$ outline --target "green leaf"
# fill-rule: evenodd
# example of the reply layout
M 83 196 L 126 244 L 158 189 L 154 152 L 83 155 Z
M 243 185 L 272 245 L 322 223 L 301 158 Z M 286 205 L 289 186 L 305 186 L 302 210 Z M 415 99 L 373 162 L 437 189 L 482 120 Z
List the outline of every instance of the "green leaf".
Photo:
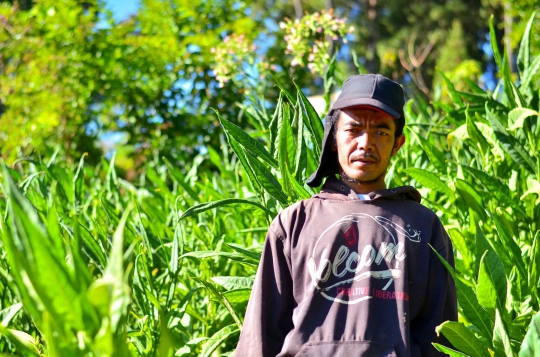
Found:
M 524 146 L 514 137 L 507 132 L 501 124 L 501 120 L 487 108 L 486 109 L 487 116 L 494 130 L 494 133 L 500 145 L 503 149 L 515 162 L 523 167 L 533 174 L 535 174 L 535 165 L 534 161 L 530 156 Z
M 484 186 L 487 193 L 495 197 L 499 202 L 511 207 L 517 212 L 525 217 L 526 214 L 520 202 L 515 198 L 513 198 L 513 194 L 507 184 L 502 181 L 498 178 L 490 175 L 485 172 L 469 166 L 461 164 L 459 164 L 463 170 L 472 176 L 473 182 L 477 182 Z
M 199 204 L 188 208 L 179 218 L 180 220 L 185 218 L 191 216 L 204 212 L 208 210 L 224 206 L 235 205 L 240 205 L 244 207 L 248 205 L 254 206 L 269 214 L 271 214 L 265 207 L 258 203 L 245 199 L 233 198 L 226 199 Z
M 238 253 L 231 252 L 215 251 L 193 251 L 195 252 L 190 252 L 183 254 L 180 258 L 190 257 L 199 259 L 203 259 L 217 257 L 222 256 L 239 262 L 245 264 L 252 266 L 258 266 L 258 264 L 251 259 L 247 259 L 242 255 Z
M 211 278 L 214 282 L 228 290 L 244 289 L 248 289 L 252 287 L 255 279 L 248 277 L 244 277 L 222 276 L 216 276 Z
M 442 333 L 451 344 L 458 350 L 467 354 L 472 357 L 481 357 L 488 356 L 486 347 L 483 344 L 475 335 L 475 334 L 461 323 L 452 321 L 447 321 L 436 328 L 437 334 Z
M 250 152 L 246 152 L 246 158 L 257 180 L 264 189 L 274 198 L 283 204 L 287 204 L 288 200 L 287 195 L 283 191 L 281 186 L 278 181 L 272 173 L 254 156 Z
M 472 209 L 481 216 L 484 221 L 486 219 L 486 215 L 481 197 L 471 185 L 465 181 L 456 178 L 455 186 L 457 191 L 462 199 L 465 201 L 466 205 Z
M 539 293 L 538 287 L 540 264 L 540 229 L 536 234 L 533 240 L 532 246 L 529 253 L 529 264 L 528 273 L 529 271 L 528 280 L 528 285 L 531 289 L 532 294 L 538 299 L 540 298 Z
M 218 117 L 218 119 L 227 133 L 227 135 L 238 143 L 254 155 L 261 158 L 265 162 L 274 168 L 278 168 L 278 164 L 272 156 L 264 147 L 259 141 L 253 138 L 249 135 L 242 129 L 238 126 L 227 120 L 221 117 L 218 111 L 214 109 L 214 111 Z
M 495 313 L 495 322 L 493 338 L 493 346 L 497 349 L 504 352 L 505 356 L 514 356 L 507 328 L 502 318 L 500 310 L 496 308 Z
M 530 37 L 531 29 L 533 25 L 536 13 L 537 12 L 533 12 L 526 26 L 521 42 L 519 49 L 517 60 L 517 65 L 520 73 L 523 75 L 523 72 L 529 67 L 530 63 Z
M 241 319 L 228 300 L 212 283 L 201 279 L 197 279 L 211 294 L 213 296 L 227 309 L 240 329 L 242 326 L 242 321 Z
M 290 167 L 288 165 L 285 169 L 285 170 L 286 171 L 281 173 L 287 175 L 289 180 L 292 185 L 296 195 L 302 199 L 309 199 L 312 195 L 311 193 L 306 190 L 304 186 L 301 185 L 290 171 Z
M 19 353 L 24 353 L 24 356 L 34 356 L 39 357 L 40 355 L 38 348 L 36 346 L 36 342 L 33 337 L 22 331 L 10 329 L 7 328 L 0 323 L 0 334 L 6 337 L 17 349 Z
M 321 119 L 309 101 L 303 93 L 296 83 L 294 83 L 297 89 L 299 107 L 301 111 L 303 120 L 304 120 L 307 127 L 312 136 L 313 149 L 314 149 L 317 157 L 319 157 L 321 152 L 322 145 L 322 141 L 324 136 L 324 127 Z
M 450 274 L 456 284 L 456 288 L 458 300 L 458 303 L 468 321 L 478 328 L 482 336 L 491 341 L 493 326 L 493 320 L 485 310 L 479 304 L 476 295 L 470 287 L 464 283 L 457 277 L 453 268 L 448 263 L 434 248 L 430 246 L 433 251 Z
M 513 131 L 519 128 L 522 128 L 524 124 L 526 118 L 534 115 L 536 116 L 540 115 L 537 111 L 531 109 L 525 108 L 515 108 L 509 112 L 509 130 Z
M 523 261 L 521 250 L 510 233 L 507 230 L 499 219 L 495 214 L 491 214 L 491 218 L 495 224 L 496 229 L 500 239 L 506 251 L 509 255 L 514 266 L 516 266 L 520 272 L 521 277 L 527 276 L 527 273 L 525 269 L 525 265 Z M 512 269 L 510 266 L 508 268 Z
M 527 89 L 533 79 L 537 74 L 540 69 L 540 55 L 534 59 L 529 67 L 525 69 L 525 70 L 522 77 L 521 88 Z
M 261 185 L 256 177 L 254 172 L 249 163 L 247 159 L 247 155 L 244 149 L 233 140 L 226 134 L 229 144 L 237 156 L 241 163 L 249 179 L 249 183 L 252 185 L 253 189 L 259 193 L 261 193 L 261 189 L 262 189 Z
M 454 104 L 458 107 L 462 107 L 465 105 L 464 104 L 461 98 L 455 88 L 453 84 L 447 77 L 443 71 L 437 70 L 437 71 L 441 77 L 442 77 L 446 84 L 451 98 Z
M 531 322 L 527 330 L 527 333 L 524 339 L 519 352 L 519 357 L 536 357 L 540 355 L 540 311 L 531 319 Z
M 285 95 L 292 105 L 296 105 L 296 96 L 295 96 L 285 87 L 281 81 L 279 81 L 277 77 L 271 74 L 272 79 L 276 82 L 276 84 Z
M 210 338 L 206 342 L 200 355 L 200 357 L 210 357 L 219 346 L 225 341 L 233 336 L 237 335 L 241 331 L 234 323 L 223 328 L 217 332 Z
M 109 315 L 111 328 L 115 332 L 120 326 L 120 321 L 126 317 L 130 300 L 130 289 L 126 282 L 124 270 L 124 229 L 132 208 L 130 204 L 125 210 L 122 216 L 119 224 L 113 235 L 111 250 L 107 266 L 104 274 L 102 278 L 95 282 L 109 285 L 108 292 L 110 295 Z
M 453 202 L 455 200 L 455 196 L 452 190 L 436 175 L 432 173 L 422 169 L 416 168 L 409 168 L 401 170 L 404 172 L 422 185 L 426 187 L 444 194 L 449 200 Z
M 471 119 L 469 115 L 468 106 L 465 112 L 466 116 L 466 121 L 467 131 L 469 138 L 478 148 L 483 156 L 489 151 L 490 146 L 489 144 L 482 134 L 478 129 Z
M 448 355 L 448 356 L 455 357 L 469 357 L 468 355 L 454 350 L 445 346 L 441 345 L 437 343 L 432 343 L 433 346 L 439 351 Z
M 163 159 L 167 167 L 169 172 L 172 177 L 183 189 L 190 197 L 196 201 L 200 199 L 197 195 L 189 185 L 189 184 L 185 182 L 184 177 L 184 175 L 178 169 L 173 166 L 169 160 L 165 157 L 163 157 Z
M 285 192 L 290 196 L 294 194 L 294 191 L 291 184 L 289 175 L 286 174 L 286 167 L 290 166 L 294 163 L 295 157 L 296 147 L 290 121 L 290 106 L 286 103 L 278 107 L 278 120 L 277 151 L 280 171 L 283 179 Z
M 237 304 L 241 303 L 248 302 L 249 298 L 250 298 L 251 290 L 250 288 L 246 288 L 244 289 L 239 289 L 228 291 L 224 293 L 223 294 L 226 299 L 231 303 L 233 304 Z
M 295 161 L 295 175 L 298 181 L 303 181 L 303 179 L 306 175 L 305 171 L 307 167 L 307 146 L 304 140 L 304 120 L 302 120 L 302 115 L 301 110 L 297 104 L 294 112 L 297 125 L 296 142 L 297 147 Z
M 507 282 L 504 270 L 504 268 L 500 259 L 493 251 L 487 250 L 481 258 L 479 273 L 477 290 L 478 292 L 478 300 L 481 306 L 487 310 L 492 311 L 497 308 L 504 308 L 506 300 L 507 288 Z
M 259 263 L 260 259 L 261 259 L 261 253 L 250 251 L 252 250 L 245 249 L 240 246 L 232 244 L 228 244 L 226 243 L 224 244 L 233 250 L 247 259 L 251 259 L 254 263 Z

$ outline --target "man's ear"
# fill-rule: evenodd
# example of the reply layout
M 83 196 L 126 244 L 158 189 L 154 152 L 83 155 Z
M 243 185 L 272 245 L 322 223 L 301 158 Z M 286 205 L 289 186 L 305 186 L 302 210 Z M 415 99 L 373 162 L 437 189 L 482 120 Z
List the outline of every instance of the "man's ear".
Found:
M 403 145 L 405 141 L 405 136 L 403 135 L 401 135 L 395 139 L 394 145 L 391 156 L 395 156 L 399 150 Z

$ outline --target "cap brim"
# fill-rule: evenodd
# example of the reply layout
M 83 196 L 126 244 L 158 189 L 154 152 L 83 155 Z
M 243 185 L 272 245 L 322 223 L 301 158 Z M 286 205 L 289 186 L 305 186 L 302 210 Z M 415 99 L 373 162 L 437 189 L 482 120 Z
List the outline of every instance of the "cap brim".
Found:
M 402 115 L 398 112 L 382 102 L 376 99 L 370 98 L 355 98 L 353 99 L 336 101 L 332 107 L 332 110 L 340 109 L 344 109 L 358 107 L 369 107 L 374 109 L 385 113 L 395 118 L 400 118 Z

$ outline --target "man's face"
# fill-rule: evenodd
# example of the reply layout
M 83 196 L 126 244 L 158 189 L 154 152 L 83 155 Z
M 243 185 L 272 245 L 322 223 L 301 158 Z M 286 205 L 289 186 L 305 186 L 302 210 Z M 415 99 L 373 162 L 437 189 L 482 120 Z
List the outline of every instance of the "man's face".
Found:
M 357 107 L 342 110 L 337 127 L 336 140 L 339 163 L 342 171 L 350 178 L 355 180 L 361 185 L 368 185 L 371 190 L 375 190 L 385 188 L 384 178 L 391 156 L 395 155 L 404 142 L 404 135 L 394 138 L 396 126 L 392 116 L 369 108 Z

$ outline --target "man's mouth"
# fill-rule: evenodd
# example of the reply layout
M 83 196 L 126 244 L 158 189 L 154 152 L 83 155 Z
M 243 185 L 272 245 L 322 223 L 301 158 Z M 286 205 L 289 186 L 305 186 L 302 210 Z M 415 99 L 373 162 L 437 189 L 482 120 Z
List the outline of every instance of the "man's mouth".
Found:
M 355 156 L 351 157 L 351 161 L 354 162 L 358 162 L 368 164 L 374 163 L 378 162 L 377 158 L 376 158 L 372 155 L 363 155 L 359 156 Z

